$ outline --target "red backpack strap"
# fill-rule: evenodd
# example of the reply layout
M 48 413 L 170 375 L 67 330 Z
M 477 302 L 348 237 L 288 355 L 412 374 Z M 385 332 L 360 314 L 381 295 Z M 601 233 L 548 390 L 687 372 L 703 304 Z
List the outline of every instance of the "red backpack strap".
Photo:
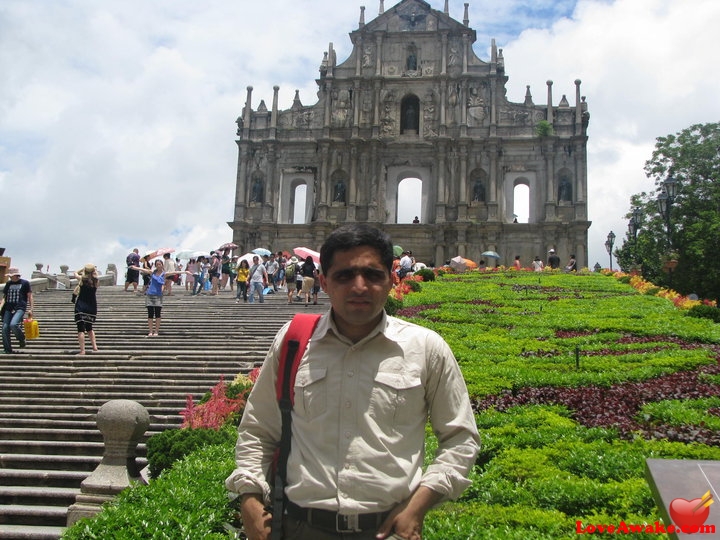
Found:
M 294 401 L 294 383 L 299 364 L 308 343 L 321 316 L 320 314 L 308 314 L 302 313 L 294 316 L 284 337 L 280 352 L 280 357 L 276 387 L 276 392 L 282 419 L 281 438 L 275 456 L 275 469 L 272 521 L 271 527 L 273 540 L 282 538 L 282 517 L 284 513 L 285 498 L 284 491 L 287 475 L 287 463 L 291 446 L 291 428 L 292 418 L 291 414 Z
M 278 401 L 282 401 L 284 398 L 289 399 L 290 409 L 294 401 L 294 383 L 299 363 L 321 316 L 320 314 L 311 314 L 301 313 L 295 315 L 291 322 L 282 344 L 280 352 L 280 358 L 278 372 L 278 377 L 276 381 L 276 393 Z

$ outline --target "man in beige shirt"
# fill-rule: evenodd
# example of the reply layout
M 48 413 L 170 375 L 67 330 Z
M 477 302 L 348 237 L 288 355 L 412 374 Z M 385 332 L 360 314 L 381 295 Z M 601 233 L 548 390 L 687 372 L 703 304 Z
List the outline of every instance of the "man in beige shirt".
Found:
M 286 514 L 283 518 L 284 540 L 319 540 L 341 538 L 368 540 L 377 538 L 420 539 L 425 515 L 434 504 L 458 497 L 470 483 L 467 477 L 479 450 L 479 438 L 465 383 L 451 350 L 439 334 L 385 314 L 384 305 L 391 287 L 392 243 L 387 235 L 367 225 L 355 224 L 336 229 L 321 248 L 321 285 L 330 297 L 332 309 L 321 318 L 300 363 L 295 383 L 295 398 L 292 416 L 292 444 L 287 466 Z M 242 495 L 241 510 L 245 531 L 250 540 L 264 540 L 269 537 L 271 515 L 264 508 L 270 505 L 270 487 L 266 479 L 281 433 L 281 417 L 275 393 L 280 349 L 287 324 L 275 339 L 249 400 L 240 426 L 236 452 L 237 468 L 225 482 L 229 490 Z M 422 472 L 425 430 L 428 417 L 438 438 L 438 452 L 429 467 Z

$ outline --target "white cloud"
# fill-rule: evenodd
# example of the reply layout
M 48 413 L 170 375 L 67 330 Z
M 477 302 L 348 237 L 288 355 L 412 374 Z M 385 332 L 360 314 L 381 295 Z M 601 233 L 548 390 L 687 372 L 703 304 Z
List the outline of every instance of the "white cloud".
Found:
M 263 99 L 270 108 L 275 84 L 280 86 L 280 107 L 290 107 L 296 87 L 304 104 L 316 103 L 318 66 L 331 41 L 341 62 L 352 51 L 348 33 L 357 28 L 361 4 L 366 3 L 365 21 L 375 18 L 379 2 L 266 0 L 262 3 L 179 0 L 172 2 L 68 0 L 63 2 L 4 1 L 0 6 L 0 213 L 4 225 L 0 244 L 27 275 L 38 261 L 57 271 L 62 263 L 76 268 L 91 260 L 102 268 L 110 261 L 122 267 L 127 250 L 168 246 L 209 249 L 231 239 L 236 165 L 235 122 L 245 102 L 247 85 L 253 85 L 253 108 Z M 535 103 L 545 103 L 546 79 L 554 79 L 554 102 L 564 93 L 574 102 L 574 79 L 581 77 L 591 116 L 589 146 L 590 262 L 607 260 L 602 242 L 611 228 L 622 238 L 630 194 L 652 188 L 641 171 L 657 137 L 678 131 L 693 123 L 718 120 L 719 73 L 714 68 L 714 53 L 720 49 L 715 23 L 720 19 L 720 4 L 713 0 L 670 0 L 562 1 L 515 0 L 484 2 L 473 0 L 469 12 L 470 24 L 477 32 L 476 54 L 486 59 L 491 36 L 504 48 L 510 100 L 523 102 L 526 84 L 530 84 Z M 462 22 L 464 0 L 450 0 L 450 15 Z M 444 0 L 429 0 L 434 9 L 443 9 Z M 385 0 L 387 11 L 396 2 Z

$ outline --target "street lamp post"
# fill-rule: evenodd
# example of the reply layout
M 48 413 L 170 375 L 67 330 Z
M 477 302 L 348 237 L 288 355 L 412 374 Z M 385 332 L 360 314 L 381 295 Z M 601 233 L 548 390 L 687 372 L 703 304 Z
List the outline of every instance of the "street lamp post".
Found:
M 607 237 L 605 244 L 606 249 L 609 255 L 610 263 L 610 269 L 612 272 L 612 250 L 616 236 L 611 230 Z
M 637 246 L 637 235 L 640 229 L 642 217 L 642 209 L 639 207 L 635 207 L 632 212 L 631 218 L 628 223 L 629 237 L 631 237 L 633 241 L 632 247 L 633 251 L 633 265 L 637 264 L 639 261 Z
M 671 225 L 671 208 L 674 203 L 677 192 L 677 181 L 670 175 L 663 183 L 663 191 L 658 196 L 657 201 L 659 211 L 665 222 L 668 246 L 668 250 L 672 250 Z
M 666 180 L 663 183 L 663 190 L 657 197 L 658 209 L 665 222 L 668 254 L 671 254 L 673 245 L 672 240 L 671 208 L 674 203 L 677 192 L 677 182 L 670 173 Z M 669 285 L 672 287 L 673 275 L 673 270 L 677 264 L 677 260 L 668 260 L 665 265 L 664 269 L 668 274 Z

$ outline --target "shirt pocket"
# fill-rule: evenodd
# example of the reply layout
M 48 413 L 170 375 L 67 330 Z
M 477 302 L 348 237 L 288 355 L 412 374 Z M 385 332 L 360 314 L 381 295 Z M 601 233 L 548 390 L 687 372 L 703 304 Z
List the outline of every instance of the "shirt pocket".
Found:
M 294 388 L 295 394 L 294 409 L 296 413 L 302 416 L 305 420 L 310 421 L 325 413 L 327 409 L 327 368 L 300 368 L 297 373 Z
M 418 415 L 424 415 L 424 392 L 420 376 L 409 372 L 386 372 L 381 371 L 376 374 L 371 405 L 371 413 L 377 419 L 385 418 L 395 426 L 401 426 L 418 422 Z

